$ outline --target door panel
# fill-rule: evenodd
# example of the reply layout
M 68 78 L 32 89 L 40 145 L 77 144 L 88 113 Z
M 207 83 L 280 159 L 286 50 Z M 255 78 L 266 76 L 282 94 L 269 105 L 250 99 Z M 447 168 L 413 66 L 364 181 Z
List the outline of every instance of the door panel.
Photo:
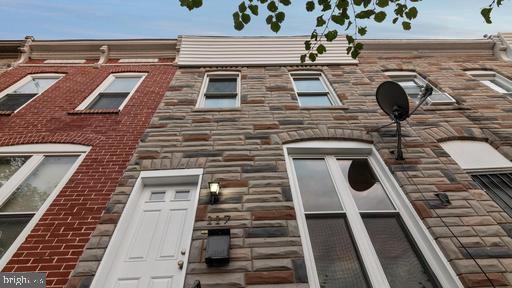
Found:
M 95 287 L 116 288 L 183 288 L 186 264 L 179 268 L 178 261 L 187 261 L 192 234 L 195 208 L 197 196 L 197 187 L 189 185 L 178 185 L 180 186 L 157 187 L 146 187 L 140 195 L 136 205 L 129 211 L 123 211 L 129 215 L 129 220 L 123 221 L 122 225 L 126 226 L 125 232 L 116 241 L 109 244 L 109 249 L 117 249 L 110 267 L 105 267 L 108 271 L 105 283 L 99 283 Z

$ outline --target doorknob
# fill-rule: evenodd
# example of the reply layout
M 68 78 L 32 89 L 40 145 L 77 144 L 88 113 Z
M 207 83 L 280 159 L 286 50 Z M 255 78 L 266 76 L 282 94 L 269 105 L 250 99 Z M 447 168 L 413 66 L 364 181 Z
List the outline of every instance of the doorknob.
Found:
M 184 261 L 183 260 L 179 260 L 177 263 L 180 270 L 182 270 L 184 265 Z

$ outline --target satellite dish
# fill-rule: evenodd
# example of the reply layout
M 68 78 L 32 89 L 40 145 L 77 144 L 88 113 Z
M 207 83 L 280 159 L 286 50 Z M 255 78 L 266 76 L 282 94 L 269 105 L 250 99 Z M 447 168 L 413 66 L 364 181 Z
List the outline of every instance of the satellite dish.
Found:
M 390 123 L 371 130 L 372 132 L 396 123 L 397 147 L 395 160 L 404 160 L 401 145 L 401 121 L 405 120 L 413 114 L 428 98 L 433 92 L 433 88 L 428 84 L 423 88 L 418 103 L 411 113 L 409 109 L 409 100 L 407 94 L 400 84 L 393 81 L 385 81 L 379 85 L 376 91 L 376 100 L 383 111 L 391 118 L 392 122 Z
M 409 114 L 409 103 L 407 94 L 400 84 L 393 81 L 387 81 L 380 84 L 377 89 L 376 94 L 377 101 L 382 110 L 387 114 L 393 119 L 397 116 L 396 120 L 402 121 L 408 118 Z
M 377 181 L 372 171 L 371 167 L 369 163 L 366 159 L 354 159 L 351 163 L 348 170 L 348 180 L 350 187 L 356 191 L 361 192 L 365 191 L 369 189 L 374 186 Z

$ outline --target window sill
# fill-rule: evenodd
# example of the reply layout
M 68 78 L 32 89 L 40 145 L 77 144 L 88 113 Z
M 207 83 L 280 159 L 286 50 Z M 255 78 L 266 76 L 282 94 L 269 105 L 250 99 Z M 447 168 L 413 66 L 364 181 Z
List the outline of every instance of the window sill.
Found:
M 338 106 L 299 106 L 299 110 L 347 110 L 350 108 L 346 106 L 336 105 Z
M 237 108 L 196 108 L 191 111 L 195 112 L 238 112 L 242 110 L 240 107 L 235 107 Z
M 13 111 L 0 111 L 0 116 L 9 116 L 13 114 L 15 112 Z
M 67 112 L 67 114 L 72 115 L 94 114 L 119 114 L 121 110 L 117 109 L 90 109 L 88 110 L 76 110 Z
M 455 104 L 438 105 L 434 105 L 422 106 L 421 109 L 425 111 L 437 111 L 456 110 L 468 110 L 472 109 L 462 104 L 458 104 L 454 103 Z

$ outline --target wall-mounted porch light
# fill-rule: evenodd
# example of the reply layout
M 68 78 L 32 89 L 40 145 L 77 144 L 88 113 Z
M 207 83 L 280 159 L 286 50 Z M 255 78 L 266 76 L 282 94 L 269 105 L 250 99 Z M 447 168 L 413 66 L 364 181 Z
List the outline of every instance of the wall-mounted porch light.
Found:
M 209 182 L 210 198 L 210 204 L 215 204 L 219 202 L 220 183 L 218 182 Z

